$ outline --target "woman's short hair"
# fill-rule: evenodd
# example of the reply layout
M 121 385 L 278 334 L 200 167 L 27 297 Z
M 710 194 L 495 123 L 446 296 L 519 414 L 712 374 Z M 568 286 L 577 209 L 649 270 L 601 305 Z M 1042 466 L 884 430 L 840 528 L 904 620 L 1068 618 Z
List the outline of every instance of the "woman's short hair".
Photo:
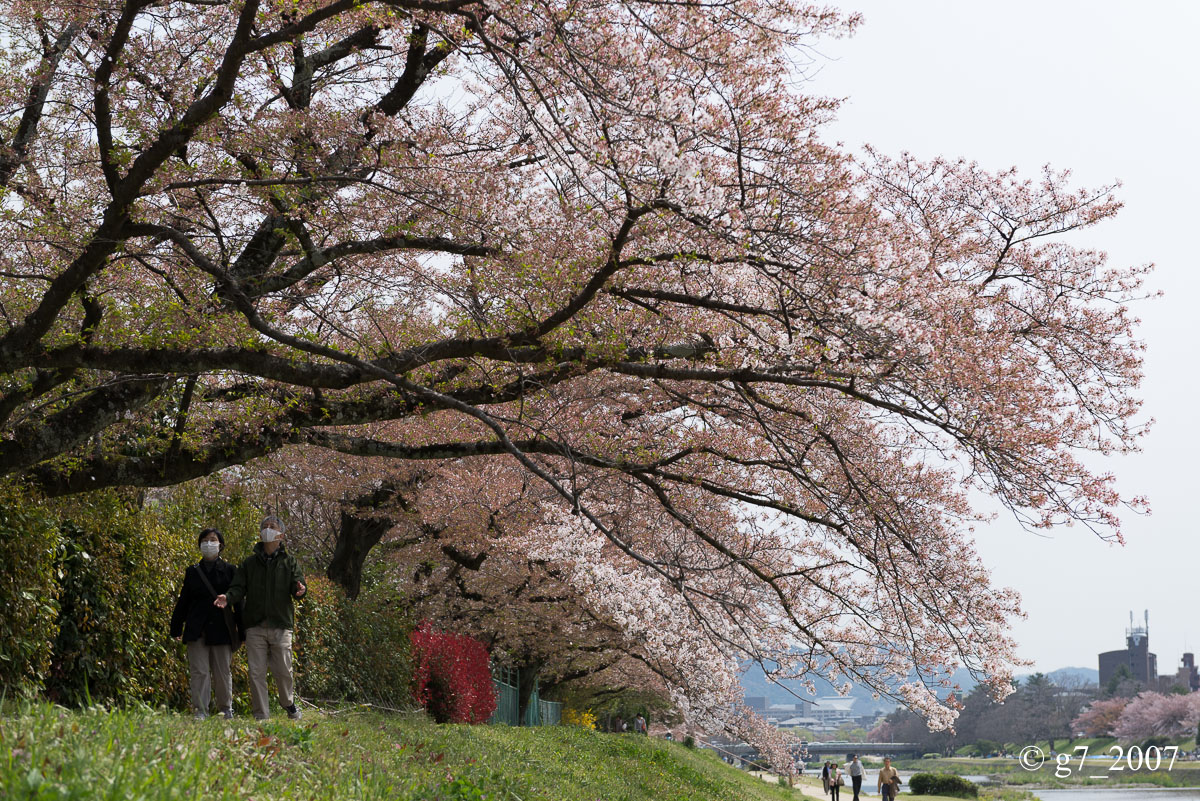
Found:
M 197 547 L 209 534 L 214 534 L 217 536 L 221 551 L 225 546 L 225 541 L 222 533 L 217 528 L 205 528 L 200 533 L 197 540 Z

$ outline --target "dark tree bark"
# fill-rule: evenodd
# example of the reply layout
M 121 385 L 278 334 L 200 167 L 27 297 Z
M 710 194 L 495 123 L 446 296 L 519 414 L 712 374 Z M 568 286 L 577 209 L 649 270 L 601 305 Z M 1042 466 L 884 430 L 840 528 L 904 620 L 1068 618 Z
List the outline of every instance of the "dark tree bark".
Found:
M 360 594 L 363 568 L 368 554 L 397 523 L 397 513 L 390 508 L 390 504 L 397 496 L 395 484 L 385 483 L 382 487 L 368 494 L 361 496 L 341 512 L 339 530 L 332 558 L 326 573 L 327 577 L 344 588 L 349 598 L 354 599 Z
M 334 553 L 327 571 L 327 577 L 344 588 L 349 598 L 354 599 L 360 594 L 363 565 L 370 551 L 395 524 L 393 519 L 386 515 L 363 517 L 343 510 Z
M 541 667 L 541 663 L 521 665 L 518 671 L 518 720 L 523 723 L 535 688 L 536 688 Z

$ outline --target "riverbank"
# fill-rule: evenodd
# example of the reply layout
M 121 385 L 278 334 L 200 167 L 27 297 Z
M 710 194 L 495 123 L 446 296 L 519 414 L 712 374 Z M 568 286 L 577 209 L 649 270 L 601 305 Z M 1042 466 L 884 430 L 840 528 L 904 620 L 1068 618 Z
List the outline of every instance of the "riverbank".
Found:
M 1024 788 L 1000 786 L 1001 785 L 980 787 L 979 801 L 1038 801 L 1033 793 Z M 795 778 L 795 789 L 801 792 L 805 798 L 811 801 L 823 801 L 828 798 L 824 791 L 819 777 L 807 776 Z M 934 795 L 913 796 L 904 787 L 900 795 L 899 799 L 907 799 L 911 798 L 915 801 L 965 801 L 959 798 Z M 878 801 L 879 797 L 872 778 L 868 776 L 859 798 Z M 853 790 L 848 785 L 840 791 L 840 801 L 853 801 Z M 766 774 L 763 780 L 776 781 L 776 777 Z
M 1155 763 L 1148 764 L 1144 758 L 1134 761 L 1103 759 L 1089 759 L 1083 762 L 1070 752 L 1066 752 L 1070 759 L 1059 765 L 1056 759 L 1047 755 L 1044 762 L 1033 771 L 1023 766 L 1019 760 L 1011 758 L 947 758 L 897 761 L 897 768 L 906 772 L 950 773 L 966 776 L 986 776 L 991 784 L 1004 786 L 1051 789 L 1098 786 L 1153 786 L 1167 788 L 1200 788 L 1200 762 L 1176 759 L 1173 765 L 1167 755 Z
M 979 787 L 979 801 L 1037 801 L 1036 796 L 1024 789 L 1004 787 Z M 829 801 L 829 797 L 821 787 L 821 779 L 813 776 L 795 777 L 793 787 L 798 801 Z M 948 795 L 926 795 L 914 796 L 901 790 L 900 799 L 911 799 L 915 801 L 965 801 Z M 756 776 L 764 782 L 779 784 L 779 777 L 771 773 L 759 771 L 750 771 L 750 776 Z M 874 786 L 869 782 L 864 784 L 863 792 L 859 799 L 878 799 Z M 840 801 L 853 801 L 854 791 L 847 785 L 840 793 Z
M 299 725 L 281 719 L 260 724 L 248 719 L 194 721 L 185 715 L 155 711 L 69 711 L 43 703 L 14 710 L 11 703 L 0 720 L 0 788 L 6 801 L 64 799 L 166 801 L 242 801 L 248 798 L 329 801 L 596 801 L 802 801 L 802 794 L 785 787 L 773 786 L 721 762 L 713 753 L 653 738 L 600 733 L 567 726 L 529 728 L 435 725 L 423 716 L 386 715 L 373 712 L 352 712 L 326 717 L 311 711 Z

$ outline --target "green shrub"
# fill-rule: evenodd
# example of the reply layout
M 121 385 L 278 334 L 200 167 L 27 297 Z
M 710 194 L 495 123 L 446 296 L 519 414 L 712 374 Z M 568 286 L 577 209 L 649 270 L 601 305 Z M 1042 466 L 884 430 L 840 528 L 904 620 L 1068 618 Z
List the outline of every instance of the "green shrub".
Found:
M 924 759 L 938 759 L 942 757 L 942 755 L 938 753 L 924 753 L 921 758 Z
M 341 587 L 320 576 L 308 579 L 305 599 L 297 605 L 297 625 L 295 643 L 297 679 L 302 695 L 313 699 L 366 702 L 395 707 L 411 707 L 412 664 L 409 637 L 412 626 L 400 604 L 387 595 L 385 587 L 368 587 L 353 602 L 347 599 Z
M 0 609 L 5 610 L 0 617 L 0 691 L 5 695 L 31 695 L 40 691 L 51 662 L 58 615 L 58 587 L 55 574 L 58 534 L 54 519 L 42 506 L 31 501 L 11 487 L 0 488 Z
M 166 494 L 147 503 L 144 513 L 150 515 L 165 529 L 182 538 L 191 550 L 191 561 L 198 561 L 199 555 L 195 548 L 196 538 L 203 528 L 215 528 L 221 531 L 226 543 L 222 558 L 236 565 L 249 555 L 257 541 L 262 511 L 240 496 L 225 497 L 225 488 L 216 487 L 211 480 L 200 480 L 173 488 Z
M 1004 745 L 998 742 L 987 740 L 978 740 L 976 743 L 976 753 L 980 756 L 986 756 L 992 754 L 998 754 L 1004 751 Z
M 55 566 L 59 583 L 59 615 L 51 665 L 44 685 L 47 696 L 64 704 L 79 704 L 88 699 L 119 702 L 138 701 L 153 705 L 185 706 L 187 701 L 186 666 L 179 647 L 169 638 L 169 619 L 185 567 L 195 556 L 194 534 L 169 532 L 153 517 L 139 512 L 130 500 L 115 492 L 97 492 L 57 504 L 59 538 Z
M 241 498 L 225 499 L 205 481 L 164 492 L 144 506 L 134 493 L 106 490 L 49 502 L 7 485 L 0 485 L 0 637 L 0 693 L 27 695 L 40 693 L 57 702 L 73 706 L 93 701 L 187 707 L 188 690 L 185 648 L 169 637 L 169 621 L 186 567 L 199 559 L 195 540 L 202 527 L 217 527 L 227 540 L 223 557 L 236 565 L 252 551 L 261 512 Z M 302 695 L 316 698 L 374 702 L 397 707 L 411 705 L 410 622 L 398 603 L 386 595 L 385 582 L 367 587 L 355 603 L 348 602 L 339 587 L 315 577 L 309 581 L 309 597 L 297 606 L 296 675 Z M 233 661 L 235 704 L 244 712 L 248 687 L 243 650 Z
M 173 490 L 165 501 L 142 507 L 140 496 L 110 489 L 59 500 L 45 500 L 11 485 L 0 486 L 0 602 L 6 613 L 0 617 L 0 688 L 7 694 L 41 693 L 63 704 L 81 704 L 88 699 L 119 703 L 134 702 L 181 707 L 187 704 L 186 660 L 182 646 L 169 639 L 169 619 L 186 566 L 197 560 L 196 537 L 201 528 L 212 524 L 228 532 L 226 555 L 233 561 L 248 550 L 258 513 L 243 502 L 211 501 L 212 493 L 199 485 Z M 244 690 L 245 660 L 234 659 L 235 680 Z
M 979 789 L 977 785 L 959 776 L 947 774 L 919 773 L 913 775 L 909 781 L 910 792 L 915 795 L 933 795 L 952 796 L 962 798 L 978 798 Z

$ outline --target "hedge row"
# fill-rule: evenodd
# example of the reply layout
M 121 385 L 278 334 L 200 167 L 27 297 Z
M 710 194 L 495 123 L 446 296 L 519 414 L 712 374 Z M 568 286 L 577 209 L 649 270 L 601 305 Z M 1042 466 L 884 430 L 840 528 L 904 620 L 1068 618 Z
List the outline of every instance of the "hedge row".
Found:
M 57 702 L 75 705 L 88 699 L 181 706 L 186 703 L 186 671 L 179 647 L 169 636 L 168 621 L 185 566 L 196 557 L 195 538 L 202 521 L 189 521 L 186 534 L 176 534 L 162 514 L 141 510 L 135 496 L 110 491 L 54 502 L 32 498 L 9 485 L 0 487 L 0 605 L 7 611 L 0 619 L 0 688 L 7 694 L 41 694 Z M 236 506 L 221 510 L 230 523 L 253 513 Z M 185 498 L 173 515 L 186 516 L 191 499 Z M 221 523 L 210 515 L 204 523 Z
M 226 539 L 225 557 L 235 562 L 251 550 L 261 512 L 240 498 L 214 501 L 203 486 L 178 489 L 167 503 L 142 505 L 135 494 L 104 490 L 59 502 L 31 497 L 12 485 L 0 484 L 0 609 L 0 694 L 39 695 L 70 706 L 95 701 L 187 707 L 188 699 L 185 648 L 169 636 L 169 619 L 186 566 L 197 561 L 196 536 L 207 525 L 221 529 Z M 337 586 L 314 576 L 316 566 L 306 564 L 311 596 L 298 605 L 296 640 L 296 677 L 302 696 L 411 705 L 410 623 L 395 600 L 368 589 L 351 605 Z M 246 694 L 244 654 L 234 658 L 235 695 L 244 707 Z
M 978 798 L 978 786 L 974 783 L 959 776 L 947 774 L 917 773 L 912 776 L 909 781 L 909 791 L 915 795 L 931 795 L 950 796 L 962 798 Z

